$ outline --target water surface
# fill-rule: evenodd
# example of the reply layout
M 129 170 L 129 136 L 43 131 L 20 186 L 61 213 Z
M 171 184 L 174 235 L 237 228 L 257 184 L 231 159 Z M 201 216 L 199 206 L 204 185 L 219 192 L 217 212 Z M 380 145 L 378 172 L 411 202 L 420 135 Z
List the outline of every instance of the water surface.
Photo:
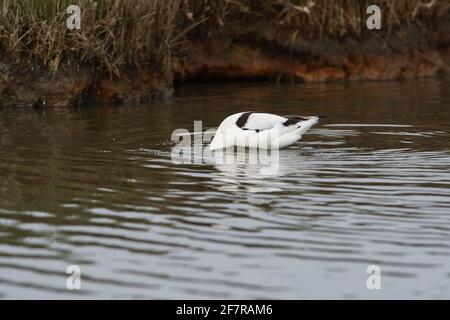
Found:
M 222 299 L 399 298 L 450 298 L 450 79 L 427 79 L 417 81 L 279 85 L 263 83 L 198 85 L 179 87 L 174 101 L 130 107 L 93 106 L 67 110 L 1 109 L 0 115 L 0 298 L 218 298 Z M 297 145 L 280 151 L 278 171 L 268 175 L 244 161 L 229 165 L 213 163 L 177 164 L 171 160 L 172 131 L 179 128 L 194 131 L 194 120 L 202 120 L 204 128 L 216 127 L 226 115 L 247 110 L 306 115 L 320 114 L 328 116 L 309 131 Z M 66 267 L 78 264 L 82 273 L 82 290 L 72 292 L 66 288 Z M 379 265 L 382 274 L 380 290 L 367 290 L 367 269 L 369 265 Z

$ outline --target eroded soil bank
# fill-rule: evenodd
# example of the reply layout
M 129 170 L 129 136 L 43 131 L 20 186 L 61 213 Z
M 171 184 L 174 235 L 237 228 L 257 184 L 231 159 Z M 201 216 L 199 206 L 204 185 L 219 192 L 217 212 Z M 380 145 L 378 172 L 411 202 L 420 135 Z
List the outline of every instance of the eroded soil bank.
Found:
M 442 49 L 427 49 L 409 50 L 405 52 L 363 52 L 359 51 L 331 54 L 317 54 L 313 52 L 294 53 L 284 52 L 280 54 L 268 52 L 259 48 L 240 44 L 222 48 L 218 47 L 206 48 L 202 43 L 192 48 L 189 56 L 178 60 L 175 70 L 175 78 L 188 81 L 195 79 L 267 79 L 304 81 L 369 80 L 404 79 L 432 76 L 445 71 L 448 66 L 448 50 Z
M 253 79 L 258 78 L 293 81 L 376 80 L 399 79 L 434 76 L 441 72 L 448 72 L 450 63 L 450 21 L 432 26 L 406 26 L 394 32 L 377 30 L 369 31 L 359 37 L 354 36 L 330 37 L 324 36 L 308 38 L 294 32 L 282 32 L 273 26 L 260 24 L 244 30 L 237 28 L 224 33 L 221 37 L 189 42 L 179 59 L 175 60 L 174 70 L 176 79 L 184 79 L 188 81 L 194 79 Z
M 267 37 L 227 38 L 203 41 L 191 41 L 174 57 L 171 73 L 163 76 L 148 69 L 129 70 L 118 77 L 101 77 L 88 70 L 61 67 L 57 73 L 51 73 L 34 68 L 0 64 L 0 106 L 40 106 L 45 105 L 59 107 L 74 106 L 93 101 L 120 104 L 137 103 L 154 99 L 166 99 L 172 96 L 174 81 L 211 80 L 230 80 L 265 79 L 273 81 L 327 81 L 403 79 L 433 76 L 449 71 L 450 61 L 449 36 L 440 34 L 419 36 L 412 31 L 409 34 L 387 38 L 374 36 L 364 40 L 351 39 L 304 41 L 298 40 L 286 46 L 284 41 Z

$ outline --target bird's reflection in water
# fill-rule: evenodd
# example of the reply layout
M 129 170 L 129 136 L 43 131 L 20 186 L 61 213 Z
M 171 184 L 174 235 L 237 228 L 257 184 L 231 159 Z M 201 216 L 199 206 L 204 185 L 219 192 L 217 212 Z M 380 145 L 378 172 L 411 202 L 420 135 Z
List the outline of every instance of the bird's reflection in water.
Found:
M 213 179 L 220 181 L 223 185 L 219 187 L 220 190 L 227 191 L 245 190 L 249 192 L 274 192 L 282 190 L 277 185 L 276 181 L 279 176 L 284 174 L 280 165 L 280 151 L 275 149 L 273 150 L 246 148 L 248 149 L 238 151 L 231 149 L 218 150 L 211 152 L 209 157 L 205 157 L 205 163 L 213 165 L 221 173 Z
M 217 174 L 211 174 L 210 180 L 221 182 L 217 187 L 221 191 L 245 191 L 254 193 L 259 192 L 277 192 L 286 189 L 286 183 L 290 184 L 294 178 L 301 179 L 307 175 L 312 166 L 315 167 L 319 165 L 320 161 L 309 162 L 308 152 L 304 153 L 307 150 L 311 151 L 315 148 L 308 147 L 304 148 L 274 149 L 240 148 L 233 147 L 211 151 L 207 144 L 201 147 L 189 145 L 184 147 L 176 146 L 171 150 L 172 161 L 178 165 L 207 165 L 212 166 L 218 171 Z M 313 151 L 315 155 L 320 157 L 317 152 Z

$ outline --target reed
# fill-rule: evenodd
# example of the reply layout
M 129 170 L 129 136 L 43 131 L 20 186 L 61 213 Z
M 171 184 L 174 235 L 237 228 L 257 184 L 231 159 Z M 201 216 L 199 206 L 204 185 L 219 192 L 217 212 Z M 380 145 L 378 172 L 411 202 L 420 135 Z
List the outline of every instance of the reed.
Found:
M 382 10 L 383 24 L 383 29 L 388 32 L 414 24 L 427 25 L 431 27 L 436 26 L 441 22 L 450 19 L 450 0 L 261 0 L 257 1 L 249 0 L 193 0 L 189 2 L 192 9 L 198 15 L 210 16 L 208 28 L 217 27 L 235 26 L 241 28 L 251 24 L 262 23 L 279 30 L 286 31 L 294 31 L 306 37 L 317 37 L 324 36 L 332 38 L 340 37 L 344 35 L 363 36 L 369 33 L 365 22 L 368 16 L 366 12 L 368 5 L 378 4 Z
M 225 34 L 231 30 L 244 31 L 259 25 L 265 25 L 279 32 L 307 38 L 323 37 L 334 38 L 345 36 L 364 37 L 367 33 L 364 22 L 367 17 L 365 10 L 369 4 L 379 4 L 383 11 L 383 28 L 387 33 L 407 25 L 415 24 L 432 27 L 450 18 L 450 0 L 370 0 L 184 0 L 21 0 L 0 0 L 0 59 L 4 62 L 16 64 L 28 64 L 54 72 L 64 65 L 80 68 L 90 68 L 101 74 L 119 76 L 125 68 L 147 68 L 162 75 L 170 75 L 173 57 L 186 41 L 199 40 L 207 41 L 215 32 Z M 68 30 L 65 26 L 67 15 L 64 10 L 71 4 L 79 4 L 82 10 L 82 30 Z

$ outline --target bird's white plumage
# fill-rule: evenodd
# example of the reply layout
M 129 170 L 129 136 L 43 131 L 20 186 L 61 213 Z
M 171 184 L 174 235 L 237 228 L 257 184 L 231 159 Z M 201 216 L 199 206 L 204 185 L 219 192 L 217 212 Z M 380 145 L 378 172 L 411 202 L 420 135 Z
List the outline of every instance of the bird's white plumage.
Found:
M 292 144 L 299 140 L 304 132 L 306 132 L 310 127 L 318 122 L 319 118 L 314 116 L 312 117 L 287 116 L 285 117 L 267 113 L 242 112 L 228 116 L 222 121 L 210 145 L 211 150 L 221 149 L 233 146 L 270 149 L 277 148 L 282 148 Z

